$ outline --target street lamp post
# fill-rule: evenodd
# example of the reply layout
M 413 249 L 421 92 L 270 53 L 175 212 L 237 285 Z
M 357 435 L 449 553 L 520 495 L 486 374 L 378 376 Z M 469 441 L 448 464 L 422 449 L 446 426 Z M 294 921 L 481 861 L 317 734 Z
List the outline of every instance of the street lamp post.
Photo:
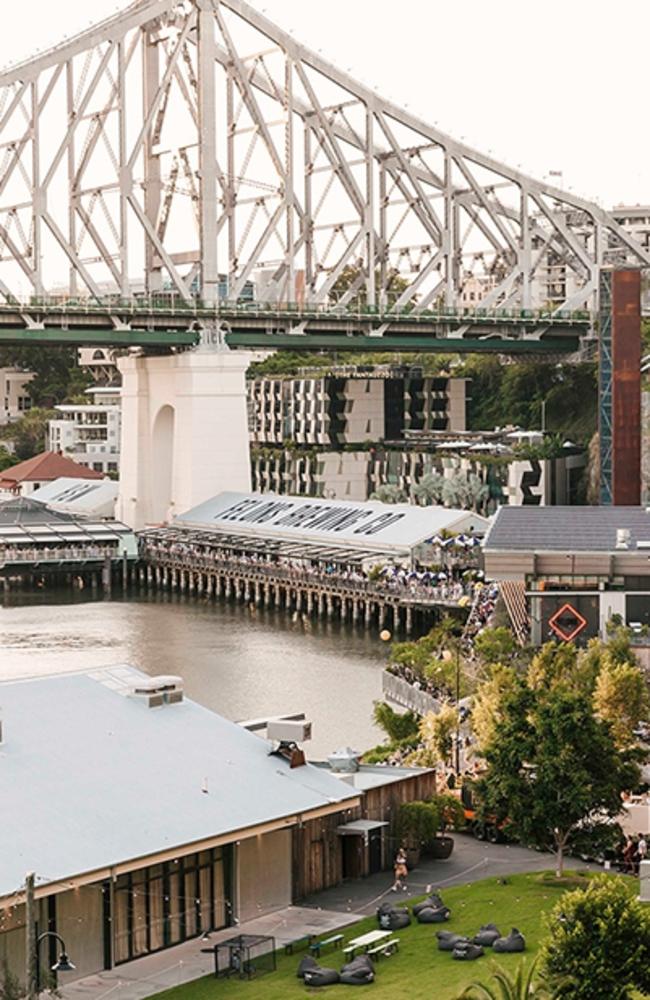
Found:
M 35 932 L 34 894 L 35 876 L 33 872 L 27 874 L 25 882 L 25 911 L 26 931 L 26 978 L 27 1000 L 36 1000 L 39 993 L 39 952 L 42 941 L 50 936 L 59 942 L 61 950 L 58 959 L 51 968 L 53 973 L 74 971 L 75 967 L 69 958 L 63 938 L 57 933 L 53 931 L 45 931 L 36 937 Z
M 455 743 L 454 766 L 456 778 L 460 777 L 460 740 L 461 736 L 460 731 L 460 643 L 454 643 L 455 657 L 455 689 L 456 711 L 456 724 Z M 443 651 L 443 658 L 448 662 L 452 660 L 454 654 L 449 650 Z

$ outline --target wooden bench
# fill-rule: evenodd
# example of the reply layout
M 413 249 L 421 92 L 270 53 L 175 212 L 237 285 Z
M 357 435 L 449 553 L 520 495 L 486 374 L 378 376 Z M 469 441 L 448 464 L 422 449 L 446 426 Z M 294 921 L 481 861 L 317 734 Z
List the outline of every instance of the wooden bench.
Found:
M 381 956 L 390 956 L 399 950 L 399 938 L 394 938 L 387 941 L 382 942 L 373 948 L 368 950 L 367 953 L 372 958 L 378 958 Z
M 307 947 L 312 945 L 315 934 L 309 933 L 284 944 L 285 954 L 289 955 L 293 954 L 294 948 L 301 946 Z
M 340 947 L 341 942 L 343 939 L 343 933 L 338 933 L 320 941 L 316 941 L 310 944 L 310 950 L 316 957 L 320 957 L 320 953 L 322 948 L 332 945 L 335 947 Z

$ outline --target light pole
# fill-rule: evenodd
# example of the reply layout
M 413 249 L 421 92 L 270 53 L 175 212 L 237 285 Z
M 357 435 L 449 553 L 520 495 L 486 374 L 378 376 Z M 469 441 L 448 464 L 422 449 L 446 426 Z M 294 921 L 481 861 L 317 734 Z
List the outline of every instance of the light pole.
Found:
M 455 659 L 455 689 L 456 711 L 456 726 L 455 743 L 454 766 L 456 777 L 460 777 L 460 642 L 454 643 Z M 442 654 L 445 661 L 450 662 L 454 655 L 451 650 L 445 649 Z
M 58 933 L 51 931 L 46 931 L 35 937 L 35 912 L 34 898 L 35 876 L 31 871 L 25 878 L 25 892 L 26 952 L 26 978 L 27 1000 L 36 1000 L 39 993 L 39 952 L 41 943 L 45 938 L 52 937 L 59 942 L 61 949 L 59 957 L 51 968 L 53 973 L 74 971 L 75 967 L 69 958 L 63 938 Z

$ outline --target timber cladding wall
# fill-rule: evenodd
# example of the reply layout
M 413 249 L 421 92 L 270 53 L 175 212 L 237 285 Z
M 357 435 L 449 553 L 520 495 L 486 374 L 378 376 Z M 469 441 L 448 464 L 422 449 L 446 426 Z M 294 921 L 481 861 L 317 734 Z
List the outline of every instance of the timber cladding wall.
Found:
M 365 792 L 362 807 L 308 821 L 293 829 L 292 874 L 294 903 L 310 894 L 340 883 L 343 877 L 343 852 L 342 837 L 336 832 L 339 826 L 361 818 L 381 821 L 389 824 L 384 830 L 382 853 L 382 866 L 390 869 L 397 844 L 395 827 L 398 809 L 401 803 L 430 798 L 436 793 L 436 777 L 434 772 L 423 770 L 420 774 L 409 775 L 385 785 L 370 789 Z M 368 849 L 363 852 L 362 876 L 368 873 Z

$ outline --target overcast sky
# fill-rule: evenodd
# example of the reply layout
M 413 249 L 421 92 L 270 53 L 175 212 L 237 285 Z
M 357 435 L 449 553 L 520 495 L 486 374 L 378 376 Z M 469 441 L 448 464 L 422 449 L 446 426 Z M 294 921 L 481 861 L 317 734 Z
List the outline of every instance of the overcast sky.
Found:
M 650 0 L 489 0 L 398 0 L 326 0 L 260 0 L 259 5 L 272 19 L 343 68 L 450 133 L 542 179 L 550 171 L 563 171 L 563 185 L 604 205 L 650 202 L 650 130 L 647 123 L 650 23 Z M 26 57 L 126 5 L 115 0 L 32 0 L 22 8 L 14 6 L 0 36 L 0 65 Z

